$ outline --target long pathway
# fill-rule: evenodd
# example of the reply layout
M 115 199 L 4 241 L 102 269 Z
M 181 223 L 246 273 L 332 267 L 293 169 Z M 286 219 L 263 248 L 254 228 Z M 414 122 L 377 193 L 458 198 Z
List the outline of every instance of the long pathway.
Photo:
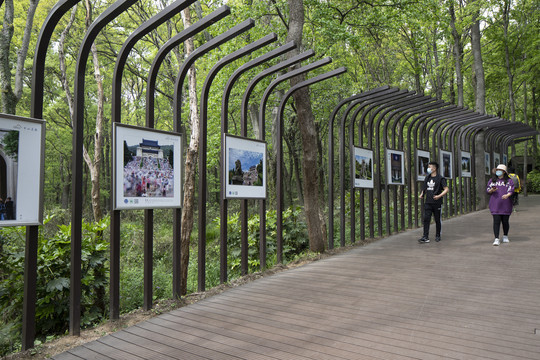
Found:
M 440 243 L 417 244 L 421 229 L 404 232 L 326 259 L 260 279 L 191 305 L 154 318 L 58 355 L 54 359 L 180 359 L 184 360 L 275 359 L 289 360 L 332 359 L 540 359 L 540 196 L 521 197 L 519 211 L 511 216 L 510 243 L 492 247 L 492 220 L 489 211 L 485 210 L 443 221 L 443 239 Z

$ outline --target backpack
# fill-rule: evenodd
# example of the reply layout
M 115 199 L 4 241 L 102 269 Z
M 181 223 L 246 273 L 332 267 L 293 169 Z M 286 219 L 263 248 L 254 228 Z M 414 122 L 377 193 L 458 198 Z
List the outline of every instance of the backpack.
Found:
M 509 178 L 512 179 L 512 180 L 514 184 L 514 192 L 516 193 L 520 193 L 521 189 L 521 187 L 520 180 L 518 175 L 513 173 L 508 174 Z

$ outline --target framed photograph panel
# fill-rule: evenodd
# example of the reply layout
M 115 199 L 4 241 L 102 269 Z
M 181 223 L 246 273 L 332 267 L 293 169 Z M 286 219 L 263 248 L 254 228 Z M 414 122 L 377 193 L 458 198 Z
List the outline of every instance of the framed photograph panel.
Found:
M 2 114 L 0 120 L 0 227 L 9 226 L 41 225 L 43 220 L 43 188 L 45 132 L 45 121 L 41 120 Z
M 374 188 L 373 175 L 373 151 L 371 150 L 353 146 L 353 164 L 352 168 L 354 169 L 354 188 Z
M 501 165 L 501 158 L 499 153 L 495 153 L 494 151 L 493 155 L 493 159 L 494 165 L 493 163 L 493 168 L 497 167 L 500 163 Z
M 452 153 L 448 151 L 440 150 L 440 174 L 447 179 L 452 179 L 453 177 L 452 160 Z
M 471 156 L 470 152 L 461 151 L 461 176 L 464 177 L 471 177 Z
M 502 162 L 503 164 L 508 166 L 508 156 L 507 154 L 503 154 L 502 157 Z
M 404 185 L 404 152 L 402 151 L 387 149 L 386 152 L 387 184 L 391 185 Z
M 225 185 L 225 198 L 248 199 L 250 198 L 261 199 L 266 199 L 267 174 L 266 143 L 263 141 L 238 137 L 227 134 L 224 134 L 224 158 L 223 165 L 225 168 L 223 172 L 225 177 L 224 181 Z
M 489 175 L 491 174 L 490 169 L 491 171 L 491 165 L 490 154 L 491 153 L 485 152 L 485 175 Z
M 427 172 L 428 164 L 430 160 L 430 152 L 418 149 L 416 151 L 416 161 L 417 181 L 424 181 L 425 177 L 429 174 Z
M 115 210 L 130 209 L 177 208 L 182 207 L 182 183 L 181 179 L 182 169 L 182 136 L 178 133 L 168 132 L 116 123 L 113 123 L 114 174 L 114 188 Z

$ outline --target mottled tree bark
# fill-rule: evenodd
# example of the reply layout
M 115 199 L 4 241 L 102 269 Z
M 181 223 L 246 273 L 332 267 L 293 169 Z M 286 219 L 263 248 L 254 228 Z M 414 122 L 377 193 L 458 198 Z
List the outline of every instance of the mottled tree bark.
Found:
M 191 129 L 190 142 L 186 152 L 185 161 L 185 170 L 184 196 L 181 232 L 181 267 L 180 271 L 181 283 L 181 295 L 187 294 L 187 281 L 189 262 L 190 239 L 193 228 L 195 207 L 195 192 L 197 163 L 199 144 L 200 121 L 198 112 L 197 99 L 197 85 L 195 68 L 193 65 L 188 72 L 189 102 L 190 116 L 189 121 Z M 182 13 L 184 28 L 191 26 L 191 13 L 188 7 Z M 194 51 L 194 43 L 192 37 L 184 42 L 185 51 L 185 55 L 188 56 Z M 199 231 L 205 231 L 205 229 L 199 229 Z
M 319 180 L 317 162 L 317 134 L 315 126 L 314 116 L 312 110 L 308 88 L 302 88 L 295 92 L 293 96 L 297 110 L 297 120 L 302 140 L 303 152 L 303 162 L 302 166 L 304 199 L 304 206 L 307 224 L 309 238 L 310 250 L 316 252 L 323 252 L 325 248 L 324 245 L 323 222 L 321 222 L 320 208 L 318 192 L 319 186 Z M 304 6 L 302 0 L 288 0 L 289 8 L 289 29 L 286 42 L 294 41 L 299 45 L 299 49 L 302 42 L 302 38 L 304 22 Z M 291 79 L 291 87 L 304 80 L 304 76 L 299 76 Z M 288 53 L 289 58 L 296 55 L 300 50 L 296 50 Z

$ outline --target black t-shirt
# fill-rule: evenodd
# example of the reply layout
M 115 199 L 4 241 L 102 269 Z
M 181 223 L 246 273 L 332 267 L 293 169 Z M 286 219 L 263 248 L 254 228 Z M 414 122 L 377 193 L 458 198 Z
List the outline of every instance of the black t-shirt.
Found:
M 430 175 L 426 176 L 424 181 L 423 188 L 425 203 L 436 204 L 442 204 L 442 198 L 436 200 L 432 197 L 441 193 L 447 185 L 446 179 L 437 173 L 437 175 L 433 177 Z

